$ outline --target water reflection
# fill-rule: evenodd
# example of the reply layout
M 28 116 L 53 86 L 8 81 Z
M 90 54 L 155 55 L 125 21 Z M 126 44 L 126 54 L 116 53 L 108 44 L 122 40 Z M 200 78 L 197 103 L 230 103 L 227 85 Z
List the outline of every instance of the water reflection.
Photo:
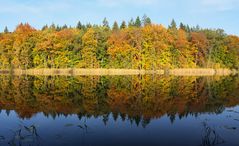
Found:
M 11 110 L 15 110 L 21 119 L 30 118 L 35 114 L 42 111 L 47 116 L 51 116 L 54 118 L 60 114 L 66 115 L 71 114 L 78 114 L 79 117 L 86 116 L 103 116 L 105 124 L 107 121 L 107 116 L 112 113 L 115 120 L 120 116 L 123 120 L 127 117 L 138 123 L 142 120 L 147 124 L 151 118 L 159 118 L 166 114 L 173 122 L 177 114 L 180 118 L 185 117 L 189 114 L 197 116 L 198 114 L 206 112 L 221 113 L 225 107 L 236 106 L 239 102 L 238 94 L 239 90 L 237 77 L 182 77 L 169 77 L 163 78 L 160 76 L 155 77 L 149 76 L 136 76 L 98 77 L 91 76 L 81 77 L 35 77 L 31 76 L 23 77 L 0 76 L 0 105 L 2 109 Z
M 219 115 L 224 116 L 223 119 L 230 119 L 230 124 L 237 121 L 235 115 L 237 111 L 233 107 L 239 104 L 239 80 L 237 76 L 223 77 L 192 77 L 154 76 L 147 75 L 143 76 L 81 76 L 75 77 L 53 76 L 23 76 L 19 77 L 9 76 L 0 76 L 0 109 L 3 110 L 0 114 L 4 119 L 3 122 L 12 122 L 11 128 L 15 129 L 12 134 L 4 135 L 0 132 L 0 142 L 8 143 L 10 145 L 22 145 L 27 144 L 34 145 L 57 144 L 51 143 L 51 139 L 41 143 L 41 132 L 45 138 L 47 132 L 42 132 L 44 126 L 40 123 L 40 133 L 34 124 L 33 119 L 37 122 L 45 120 L 52 123 L 45 127 L 51 128 L 53 122 L 49 119 L 52 119 L 56 125 L 53 129 L 57 131 L 56 133 L 52 132 L 53 138 L 59 140 L 58 146 L 67 142 L 67 138 L 64 139 L 65 134 L 58 134 L 61 128 L 70 135 L 79 132 L 80 138 L 84 137 L 82 143 L 88 145 L 111 145 L 117 142 L 118 131 L 114 131 L 116 127 L 135 135 L 135 136 L 130 135 L 130 140 L 120 134 L 121 139 L 132 142 L 119 144 L 138 144 L 139 141 L 141 145 L 150 144 L 165 144 L 170 145 L 167 140 L 174 139 L 173 136 L 177 136 L 178 142 L 183 141 L 178 132 L 183 131 L 190 135 L 187 131 L 195 130 L 197 135 L 192 140 L 181 144 L 196 145 L 208 145 L 227 144 L 228 142 L 220 135 L 222 126 L 224 130 L 233 126 L 223 123 L 215 128 L 211 127 L 207 122 L 200 123 L 205 120 L 204 116 L 217 119 Z M 114 135 L 112 142 L 101 141 L 99 139 L 108 127 L 108 134 Z M 147 136 L 146 130 L 166 138 L 160 141 L 154 136 Z M 12 119 L 27 121 L 28 126 L 24 125 L 16 125 Z M 136 125 L 132 131 L 124 127 L 124 123 L 129 123 L 130 128 Z M 181 129 L 183 125 L 191 124 L 196 124 L 187 129 Z M 90 143 L 88 139 L 93 137 L 96 143 Z M 144 140 L 136 140 L 137 137 L 146 136 Z M 78 145 L 79 141 L 72 141 L 72 145 Z M 176 132 L 169 137 L 169 130 Z M 161 121 L 161 125 L 155 124 L 155 121 Z M 213 127 L 219 123 L 211 123 Z M 170 129 L 170 124 L 173 124 L 174 128 Z M 233 109 L 224 110 L 231 107 Z M 172 146 L 177 143 L 171 143 Z M 159 129 L 164 132 L 160 133 Z M 143 133 L 142 129 L 146 129 Z M 98 122 L 103 124 L 102 126 Z M 125 133 L 120 133 L 126 135 Z

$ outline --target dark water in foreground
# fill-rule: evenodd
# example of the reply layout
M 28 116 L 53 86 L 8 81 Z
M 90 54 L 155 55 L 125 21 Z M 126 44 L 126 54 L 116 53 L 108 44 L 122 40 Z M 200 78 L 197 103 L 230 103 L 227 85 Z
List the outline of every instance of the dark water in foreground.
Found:
M 0 146 L 13 145 L 24 146 L 47 145 L 51 146 L 58 145 L 66 146 L 83 145 L 134 145 L 201 146 L 213 146 L 211 145 L 230 146 L 239 145 L 239 80 L 238 76 L 224 77 L 192 77 L 132 76 L 96 77 L 92 76 L 70 77 L 40 77 L 24 76 L 20 77 L 0 76 Z

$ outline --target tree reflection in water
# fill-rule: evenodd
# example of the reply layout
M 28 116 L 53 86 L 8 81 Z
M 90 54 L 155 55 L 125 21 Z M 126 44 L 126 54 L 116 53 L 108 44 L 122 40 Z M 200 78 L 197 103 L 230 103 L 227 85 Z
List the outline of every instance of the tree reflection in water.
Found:
M 145 76 L 85 76 L 70 77 L 52 76 L 36 77 L 32 76 L 24 77 L 20 77 L 0 76 L 0 107 L 6 111 L 15 110 L 21 119 L 30 118 L 37 113 L 42 112 L 47 116 L 55 117 L 61 115 L 76 114 L 80 117 L 103 117 L 103 123 L 107 123 L 108 117 L 111 113 L 116 121 L 119 117 L 123 120 L 128 119 L 138 125 L 141 123 L 144 127 L 149 123 L 152 118 L 158 118 L 167 115 L 173 124 L 176 117 L 182 118 L 191 115 L 197 116 L 198 114 L 206 112 L 217 113 L 221 113 L 227 107 L 236 106 L 239 102 L 238 93 L 239 95 L 239 79 L 235 77 L 174 77 L 170 76 L 166 77 L 145 75 Z
M 81 76 L 73 77 L 51 76 L 34 76 L 22 77 L 0 76 L 0 107 L 9 115 L 12 110 L 16 112 L 20 119 L 29 119 L 38 113 L 43 113 L 45 117 L 51 117 L 54 119 L 62 115 L 66 117 L 69 115 L 77 115 L 79 119 L 97 118 L 101 119 L 104 124 L 107 125 L 111 116 L 114 121 L 120 120 L 123 121 L 128 121 L 132 124 L 146 128 L 149 123 L 154 119 L 159 119 L 164 116 L 168 118 L 173 124 L 176 119 L 186 118 L 188 115 L 196 117 L 201 114 L 206 113 L 222 113 L 228 107 L 232 107 L 239 104 L 239 79 L 237 76 L 223 77 L 191 77 L 155 76 L 145 75 L 143 76 Z M 13 144 L 20 143 L 27 139 L 37 143 L 39 139 L 36 128 L 33 124 L 32 126 L 28 127 L 21 126 L 17 131 L 14 131 L 14 138 L 8 143 Z M 204 123 L 204 133 L 201 145 L 214 145 L 224 142 L 218 135 L 215 130 Z M 82 130 L 83 134 L 87 134 L 89 129 L 86 121 L 80 124 L 74 126 Z M 0 142 L 6 140 L 3 134 L 0 138 Z

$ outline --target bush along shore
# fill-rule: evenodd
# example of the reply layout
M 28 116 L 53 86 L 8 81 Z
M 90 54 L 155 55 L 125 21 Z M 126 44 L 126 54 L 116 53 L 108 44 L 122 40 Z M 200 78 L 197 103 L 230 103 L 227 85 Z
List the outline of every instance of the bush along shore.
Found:
M 229 75 L 234 75 L 238 73 L 238 71 L 237 70 L 223 69 L 200 68 L 196 69 L 196 68 L 179 69 L 161 70 L 146 70 L 126 69 L 76 69 L 72 69 L 68 68 L 70 69 L 32 69 L 24 70 L 20 69 L 10 70 L 0 70 L 0 74 L 3 75 L 34 75 L 41 76 L 41 75 L 45 76 L 49 76 L 62 75 L 69 76 L 90 75 L 94 75 L 98 76 L 109 75 L 143 75 L 147 74 L 164 75 L 185 76 L 207 76 L 220 75 L 224 76 Z

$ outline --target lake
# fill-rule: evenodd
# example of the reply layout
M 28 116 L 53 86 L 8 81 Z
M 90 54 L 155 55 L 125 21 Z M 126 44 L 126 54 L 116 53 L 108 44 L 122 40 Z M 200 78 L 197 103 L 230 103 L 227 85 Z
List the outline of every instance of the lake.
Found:
M 0 146 L 11 145 L 23 146 L 28 145 L 34 146 L 41 145 L 51 146 L 56 145 L 62 146 L 91 145 L 103 146 L 114 145 L 145 145 L 190 146 L 211 146 L 215 145 L 226 146 L 234 146 L 239 145 L 239 76 L 180 77 L 163 75 L 106 76 L 16 76 L 0 75 Z

